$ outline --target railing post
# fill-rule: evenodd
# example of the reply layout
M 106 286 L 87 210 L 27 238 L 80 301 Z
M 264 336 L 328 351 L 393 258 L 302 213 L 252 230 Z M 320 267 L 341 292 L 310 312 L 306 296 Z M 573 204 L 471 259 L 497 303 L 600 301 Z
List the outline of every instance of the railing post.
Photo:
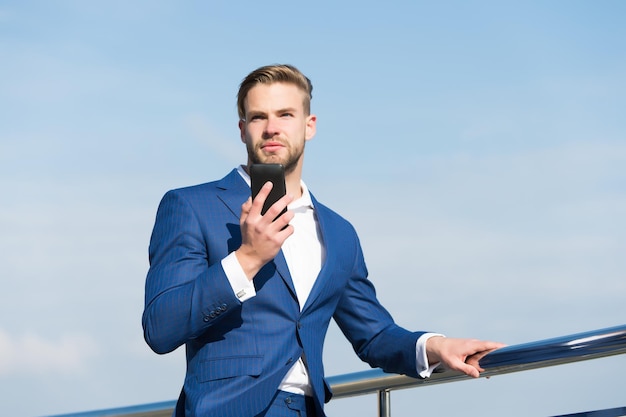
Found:
M 390 412 L 391 404 L 391 400 L 390 396 L 392 390 L 387 389 L 383 390 L 378 390 L 378 404 L 379 408 L 378 417 L 391 417 L 391 410 Z

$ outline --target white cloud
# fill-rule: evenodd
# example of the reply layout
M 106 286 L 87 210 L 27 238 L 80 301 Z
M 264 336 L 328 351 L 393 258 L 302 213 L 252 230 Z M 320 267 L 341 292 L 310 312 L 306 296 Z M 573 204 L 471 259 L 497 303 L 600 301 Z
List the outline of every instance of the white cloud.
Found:
M 88 361 L 99 354 L 99 350 L 94 340 L 87 336 L 83 335 L 70 334 L 61 336 L 55 339 L 48 339 L 40 335 L 32 333 L 25 333 L 18 335 L 12 335 L 0 329 L 0 376 L 33 374 L 37 375 L 50 374 L 73 374 L 85 372 L 89 368 Z

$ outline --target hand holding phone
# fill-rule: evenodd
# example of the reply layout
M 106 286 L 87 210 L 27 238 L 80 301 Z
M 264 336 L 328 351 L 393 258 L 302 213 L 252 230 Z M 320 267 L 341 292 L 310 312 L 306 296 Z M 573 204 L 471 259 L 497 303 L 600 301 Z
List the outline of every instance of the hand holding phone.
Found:
M 284 167 L 280 164 L 254 164 L 250 166 L 251 189 L 252 199 L 256 198 L 258 193 L 265 183 L 272 182 L 273 187 L 265 201 L 260 215 L 264 215 L 271 206 L 286 194 L 285 174 Z M 287 208 L 285 207 L 283 211 L 275 218 L 277 218 L 286 212 Z
M 288 222 L 290 218 L 290 212 L 281 218 L 287 211 L 286 207 L 279 215 L 270 222 L 265 217 L 259 217 L 258 212 L 253 216 L 249 215 L 253 204 L 247 200 L 242 206 L 242 213 L 240 218 L 242 239 L 241 245 L 235 252 L 238 260 L 248 279 L 251 280 L 265 264 L 274 258 L 280 250 L 284 242 L 294 231 L 287 230 L 289 225 L 285 224 L 279 231 L 276 220 L 280 218 L 279 223 Z M 263 216 L 272 205 L 286 195 L 286 188 L 284 170 L 283 165 L 273 164 L 257 164 L 248 166 L 251 181 L 252 200 L 254 200 L 267 182 L 272 182 L 273 186 L 269 193 L 265 190 L 260 196 L 267 195 L 260 213 Z M 258 211 L 258 209 L 258 203 L 254 205 Z

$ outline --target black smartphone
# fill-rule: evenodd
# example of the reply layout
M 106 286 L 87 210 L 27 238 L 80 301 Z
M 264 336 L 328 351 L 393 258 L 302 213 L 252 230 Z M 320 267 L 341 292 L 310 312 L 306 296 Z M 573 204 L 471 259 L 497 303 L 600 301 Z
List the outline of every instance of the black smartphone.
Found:
M 279 164 L 254 164 L 250 166 L 251 190 L 252 198 L 254 199 L 264 184 L 269 181 L 274 185 L 264 204 L 261 213 L 263 216 L 272 205 L 286 194 L 285 173 L 283 165 Z M 287 211 L 286 207 L 277 217 L 279 217 Z

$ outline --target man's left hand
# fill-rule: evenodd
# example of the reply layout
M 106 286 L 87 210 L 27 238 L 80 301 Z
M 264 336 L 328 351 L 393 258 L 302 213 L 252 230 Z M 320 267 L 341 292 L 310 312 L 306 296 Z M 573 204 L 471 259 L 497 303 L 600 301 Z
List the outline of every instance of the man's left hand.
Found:
M 502 343 L 472 339 L 466 339 L 450 338 L 439 336 L 432 336 L 426 343 L 426 350 L 428 358 L 430 364 L 442 363 L 447 368 L 461 372 L 469 376 L 476 378 L 480 377 L 480 372 L 484 371 L 479 365 L 479 360 L 488 353 L 505 346 Z

